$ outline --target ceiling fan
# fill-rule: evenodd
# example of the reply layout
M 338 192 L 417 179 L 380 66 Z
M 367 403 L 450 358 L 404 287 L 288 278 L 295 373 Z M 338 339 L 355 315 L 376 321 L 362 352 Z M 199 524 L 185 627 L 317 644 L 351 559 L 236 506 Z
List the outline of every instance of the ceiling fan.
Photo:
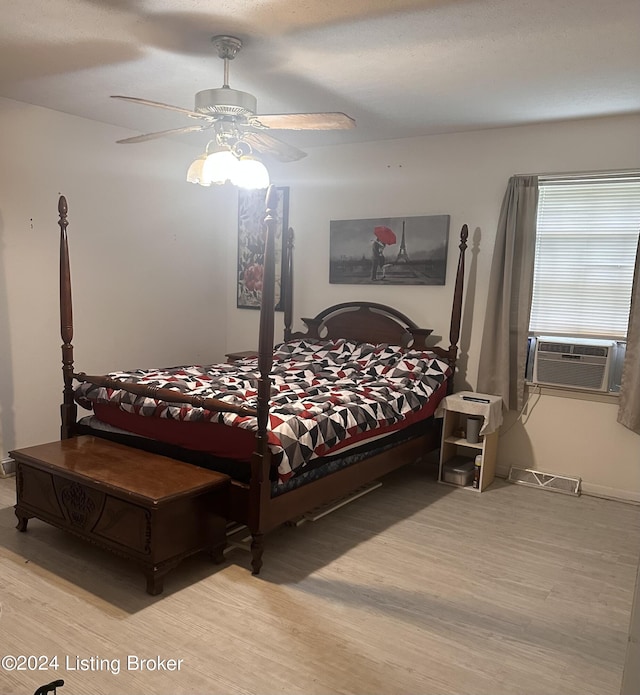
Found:
M 229 88 L 229 61 L 235 57 L 242 46 L 241 40 L 233 36 L 221 35 L 212 38 L 219 56 L 224 62 L 224 82 L 221 88 L 203 90 L 196 94 L 194 110 L 139 98 L 119 95 L 113 98 L 178 112 L 197 120 L 198 124 L 136 136 L 117 141 L 122 144 L 136 143 L 170 135 L 214 129 L 216 144 L 233 150 L 242 149 L 243 145 L 251 151 L 266 153 L 283 162 L 295 161 L 304 157 L 306 153 L 270 135 L 268 130 L 330 130 L 349 129 L 355 127 L 355 121 L 342 112 L 271 114 L 257 114 L 257 100 L 252 94 Z

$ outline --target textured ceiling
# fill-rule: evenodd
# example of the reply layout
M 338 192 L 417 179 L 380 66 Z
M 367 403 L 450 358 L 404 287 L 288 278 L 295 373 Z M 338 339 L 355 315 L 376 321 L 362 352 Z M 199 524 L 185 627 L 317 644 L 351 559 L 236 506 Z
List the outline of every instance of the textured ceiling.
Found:
M 640 111 L 640 2 L 636 0 L 135 0 L 0 0 L 0 96 L 132 129 L 135 134 L 192 124 L 184 115 L 109 99 L 109 95 L 122 93 L 193 109 L 195 91 L 222 86 L 223 67 L 210 40 L 216 34 L 233 34 L 243 39 L 244 47 L 230 66 L 230 86 L 256 95 L 259 113 L 344 111 L 357 120 L 356 130 L 337 133 L 273 133 L 299 147 L 386 139 Z M 185 134 L 178 137 L 197 145 L 203 134 Z M 153 141 L 131 146 L 153 149 Z

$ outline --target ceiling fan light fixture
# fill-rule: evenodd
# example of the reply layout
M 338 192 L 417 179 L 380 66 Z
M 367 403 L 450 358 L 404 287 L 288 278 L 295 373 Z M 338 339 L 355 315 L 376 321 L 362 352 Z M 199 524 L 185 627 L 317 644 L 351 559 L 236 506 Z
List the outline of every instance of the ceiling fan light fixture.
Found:
M 250 155 L 243 155 L 237 160 L 238 164 L 236 168 L 232 179 L 232 183 L 241 188 L 248 189 L 266 189 L 270 183 L 269 173 L 265 165 L 258 159 Z
M 238 166 L 238 159 L 228 150 L 220 150 L 207 155 L 204 160 L 202 168 L 202 185 L 208 186 L 214 184 L 222 185 L 228 182 L 233 183 Z
M 203 170 L 207 155 L 203 154 L 192 162 L 187 172 L 187 182 L 207 186 L 211 185 L 210 181 L 207 182 L 204 177 Z

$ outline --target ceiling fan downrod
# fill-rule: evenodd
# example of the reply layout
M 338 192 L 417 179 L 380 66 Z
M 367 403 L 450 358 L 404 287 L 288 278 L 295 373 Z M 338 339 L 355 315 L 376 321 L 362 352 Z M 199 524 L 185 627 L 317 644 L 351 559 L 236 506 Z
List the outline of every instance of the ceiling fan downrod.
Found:
M 224 62 L 224 85 L 220 88 L 202 90 L 195 95 L 195 111 L 206 116 L 242 118 L 250 118 L 254 116 L 257 110 L 256 98 L 251 94 L 238 90 L 229 87 L 229 61 L 235 57 L 242 46 L 242 41 L 234 36 L 220 35 L 212 38 L 213 43 L 217 50 L 218 55 Z
M 217 35 L 211 39 L 217 50 L 219 56 L 224 62 L 224 69 L 223 88 L 229 88 L 229 61 L 234 59 L 242 46 L 242 41 L 236 37 L 225 35 Z

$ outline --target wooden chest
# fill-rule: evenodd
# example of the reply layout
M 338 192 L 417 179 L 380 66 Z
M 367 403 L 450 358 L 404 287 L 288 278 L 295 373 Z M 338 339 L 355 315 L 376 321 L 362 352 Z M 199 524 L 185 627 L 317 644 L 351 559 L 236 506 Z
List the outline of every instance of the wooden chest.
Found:
M 19 531 L 26 531 L 29 518 L 35 517 L 136 562 L 141 566 L 147 579 L 147 592 L 153 595 L 162 593 L 164 575 L 188 555 L 204 550 L 210 552 L 214 560 L 221 562 L 226 541 L 226 521 L 230 478 L 225 475 L 95 437 L 82 436 L 9 452 L 16 463 L 17 502 L 15 508 Z

